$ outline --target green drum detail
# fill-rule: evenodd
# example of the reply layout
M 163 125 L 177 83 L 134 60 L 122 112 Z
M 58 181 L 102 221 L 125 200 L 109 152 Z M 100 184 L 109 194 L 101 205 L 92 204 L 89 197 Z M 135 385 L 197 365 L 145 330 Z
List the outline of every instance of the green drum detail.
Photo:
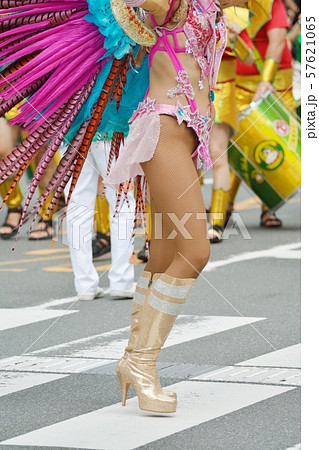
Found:
M 289 111 L 281 101 L 278 94 L 268 92 L 256 102 L 251 104 L 239 117 L 239 132 L 232 138 L 228 153 L 229 163 L 237 175 L 246 183 L 268 208 L 273 210 L 277 209 L 299 190 L 301 183 L 301 137 L 300 122 L 295 114 Z

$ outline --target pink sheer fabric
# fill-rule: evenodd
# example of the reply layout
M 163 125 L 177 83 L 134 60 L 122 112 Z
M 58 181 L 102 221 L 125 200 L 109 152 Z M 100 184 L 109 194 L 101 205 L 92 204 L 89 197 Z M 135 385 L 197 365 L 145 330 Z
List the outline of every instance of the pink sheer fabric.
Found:
M 172 116 L 176 119 L 179 125 L 184 121 L 188 127 L 193 129 L 198 138 L 198 147 L 192 155 L 192 157 L 197 157 L 197 168 L 201 168 L 203 161 L 207 168 L 212 166 L 209 151 L 209 142 L 212 124 L 208 114 L 204 115 L 200 115 L 198 111 L 192 112 L 190 106 L 184 106 L 179 102 L 175 105 L 157 104 L 155 99 L 146 98 L 134 113 L 131 120 L 132 124 L 130 128 L 130 132 L 120 153 L 119 157 L 106 180 L 107 184 L 116 187 L 124 180 L 133 178 L 138 175 L 145 175 L 139 163 L 151 160 L 156 149 L 160 135 L 160 115 L 164 114 Z
M 136 118 L 131 125 L 129 134 L 122 149 L 121 148 L 120 154 L 109 175 L 105 180 L 106 185 L 110 185 L 116 188 L 122 182 L 126 180 L 135 178 L 138 175 L 145 175 L 140 164 L 140 163 L 148 161 L 153 157 L 160 135 L 160 117 L 158 113 L 144 108 L 138 113 L 139 109 L 134 113 Z

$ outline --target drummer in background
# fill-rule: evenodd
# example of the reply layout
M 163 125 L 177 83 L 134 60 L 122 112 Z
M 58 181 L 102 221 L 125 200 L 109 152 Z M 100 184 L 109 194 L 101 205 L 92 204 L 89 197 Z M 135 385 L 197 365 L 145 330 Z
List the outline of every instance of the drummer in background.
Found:
M 248 2 L 248 7 L 254 15 L 251 18 L 251 23 L 247 29 L 254 46 L 255 63 L 249 67 L 237 59 L 236 92 L 237 106 L 240 112 L 247 108 L 251 102 L 256 100 L 267 91 L 274 89 L 281 94 L 281 98 L 286 104 L 288 108 L 295 110 L 296 104 L 292 92 L 293 75 L 292 68 L 292 55 L 287 44 L 287 29 L 289 29 L 289 24 L 283 0 L 252 0 Z M 281 220 L 263 204 L 261 218 L 261 226 L 269 228 L 282 226 Z M 233 204 L 241 181 L 232 172 L 231 177 L 231 185 L 229 197 L 229 212 L 233 211 Z
M 291 26 L 295 23 L 298 18 L 298 14 L 300 13 L 301 4 L 301 0 L 283 0 L 286 9 L 288 20 Z
M 211 157 L 213 164 L 213 186 L 208 228 L 208 234 L 211 243 L 218 243 L 222 241 L 222 237 L 228 203 L 228 199 L 230 184 L 230 172 L 227 154 L 228 145 L 230 137 L 234 134 L 237 128 L 237 114 L 235 91 L 236 65 L 236 56 L 244 63 L 251 65 L 254 61 L 252 48 L 253 46 L 246 30 L 250 22 L 250 13 L 248 9 L 231 7 L 224 10 L 225 15 L 227 16 L 228 44 L 223 56 L 218 76 L 218 81 L 214 90 L 215 94 L 214 107 L 215 105 L 215 122 L 213 126 L 210 148 Z

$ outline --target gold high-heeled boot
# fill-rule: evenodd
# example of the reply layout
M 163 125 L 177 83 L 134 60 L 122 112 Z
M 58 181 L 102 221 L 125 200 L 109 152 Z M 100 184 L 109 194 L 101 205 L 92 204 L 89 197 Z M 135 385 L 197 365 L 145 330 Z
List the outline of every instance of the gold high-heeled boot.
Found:
M 127 346 L 126 346 L 124 355 L 119 362 L 118 365 L 120 367 L 124 364 L 128 354 L 132 352 L 136 343 L 139 334 L 143 310 L 148 298 L 151 286 L 152 280 L 151 272 L 143 271 L 140 276 L 137 282 L 136 289 L 132 302 L 131 319 L 131 324 L 129 338 Z M 164 390 L 170 397 L 176 398 L 176 393 Z
M 137 282 L 136 286 L 136 290 L 134 294 L 132 302 L 131 319 L 131 325 L 129 338 L 127 346 L 125 349 L 124 359 L 128 353 L 131 353 L 133 349 L 137 339 L 140 328 L 141 318 L 142 318 L 143 308 L 149 294 L 151 282 L 151 272 L 143 271 L 140 276 Z
M 143 410 L 165 413 L 171 413 L 175 412 L 177 403 L 176 399 L 164 391 L 161 386 L 156 365 L 160 352 L 185 301 L 188 293 L 196 280 L 194 279 L 178 279 L 164 274 L 153 275 L 153 282 L 148 300 L 145 304 L 141 321 L 140 329 L 136 343 L 132 351 L 123 359 L 119 363 L 116 370 L 122 390 L 122 405 L 125 406 L 128 389 L 131 383 L 135 389 L 139 402 L 139 407 Z

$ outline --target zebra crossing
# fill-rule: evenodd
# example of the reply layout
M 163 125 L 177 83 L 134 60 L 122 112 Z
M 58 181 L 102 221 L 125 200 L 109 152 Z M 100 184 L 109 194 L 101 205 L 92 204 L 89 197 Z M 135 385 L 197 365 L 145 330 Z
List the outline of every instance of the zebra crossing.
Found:
M 195 426 L 272 397 L 293 390 L 293 387 L 246 385 L 219 383 L 213 383 L 184 381 L 177 384 L 170 385 L 170 389 L 177 393 L 179 402 L 178 411 L 174 420 L 167 416 L 161 417 L 160 427 L 158 423 L 159 419 L 138 409 L 137 398 L 129 399 L 125 408 L 121 407 L 120 403 L 49 426 L 6 441 L 0 444 L 23 446 L 80 448 L 85 449 L 111 449 L 126 450 L 136 448 L 173 434 Z
M 293 345 L 280 350 L 267 353 L 231 366 L 200 366 L 195 364 L 164 362 L 159 363 L 160 374 L 177 394 L 179 403 L 177 413 L 173 416 L 158 417 L 139 410 L 136 396 L 129 399 L 124 409 L 119 402 L 60 421 L 2 441 L 0 447 L 13 446 L 20 448 L 48 448 L 129 450 L 153 444 L 160 440 L 235 412 L 295 390 L 300 386 L 300 345 Z M 77 375 L 114 377 L 114 370 L 118 359 L 122 354 L 127 340 L 129 326 L 103 333 L 30 352 L 24 355 L 0 360 L 0 398 L 31 390 L 34 391 L 53 382 L 59 383 L 73 375 Z M 166 348 L 189 343 L 198 339 L 209 337 L 267 320 L 263 317 L 206 316 L 185 315 L 179 317 L 166 344 Z
M 158 364 L 162 384 L 178 394 L 178 409 L 174 415 L 156 415 L 139 410 L 135 391 L 131 387 L 126 408 L 120 405 L 120 388 L 115 375 L 115 367 L 124 350 L 129 332 L 128 322 L 130 302 L 112 303 L 106 298 L 93 304 L 77 302 L 75 297 L 57 298 L 41 297 L 41 293 L 26 301 L 6 299 L 0 312 L 0 338 L 5 337 L 1 349 L 9 345 L 6 355 L 16 355 L 0 359 L 0 449 L 45 449 L 130 450 L 141 448 L 151 450 L 284 450 L 301 448 L 299 431 L 300 349 L 297 318 L 298 296 L 297 273 L 300 256 L 300 242 L 296 234 L 285 230 L 285 238 L 272 233 L 265 246 L 264 235 L 253 232 L 251 241 L 225 240 L 223 249 L 216 248 L 213 260 L 208 263 L 197 286 L 194 302 L 187 305 L 185 314 L 178 318 L 166 343 Z M 73 286 L 72 274 L 67 272 L 52 281 L 46 277 L 47 291 L 55 292 L 54 283 L 68 283 Z M 32 344 L 47 328 L 49 337 L 33 348 Z M 22 292 L 24 277 L 18 287 Z M 287 311 L 287 319 L 279 317 Z M 32 267 L 38 267 L 32 258 Z M 69 296 L 73 290 L 65 289 Z
M 52 381 L 68 374 L 84 372 L 102 366 L 112 364 L 122 356 L 128 337 L 129 327 L 122 328 L 46 348 L 21 356 L 0 360 L 0 396 L 15 392 L 28 387 L 28 383 L 32 386 Z M 200 338 L 260 321 L 265 318 L 244 317 L 200 316 L 185 316 L 181 315 L 177 319 L 176 323 L 165 345 L 166 348 Z M 35 382 L 34 377 L 30 376 L 32 372 L 38 379 L 38 383 Z

